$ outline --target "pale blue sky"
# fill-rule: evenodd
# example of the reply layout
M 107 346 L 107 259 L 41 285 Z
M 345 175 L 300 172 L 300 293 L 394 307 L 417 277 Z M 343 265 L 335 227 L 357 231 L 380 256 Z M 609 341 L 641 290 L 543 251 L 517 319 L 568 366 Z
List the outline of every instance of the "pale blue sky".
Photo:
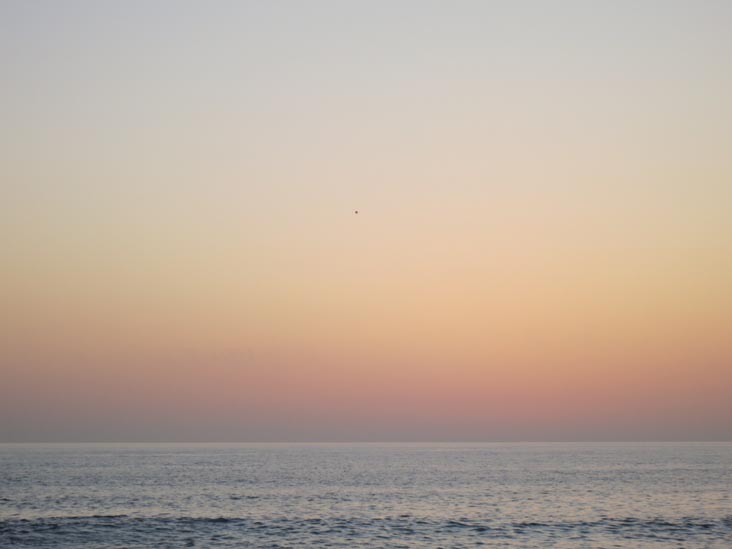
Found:
M 0 258 L 3 266 L 0 336 L 0 440 L 207 439 L 251 440 L 577 438 L 730 438 L 732 431 L 729 281 L 732 277 L 732 2 L 726 1 L 384 1 L 352 2 L 57 1 L 1 0 L 0 5 Z M 611 405 L 631 387 L 624 409 Z M 487 405 L 506 399 L 506 411 Z

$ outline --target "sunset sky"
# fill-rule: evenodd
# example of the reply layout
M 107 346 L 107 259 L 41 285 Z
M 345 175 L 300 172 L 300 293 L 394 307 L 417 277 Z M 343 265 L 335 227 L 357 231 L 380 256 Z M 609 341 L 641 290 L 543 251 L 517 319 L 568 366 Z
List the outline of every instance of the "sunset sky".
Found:
M 444 441 L 539 440 L 732 440 L 732 1 L 454 1 L 235 1 L 4 1 L 0 10 L 0 441 Z

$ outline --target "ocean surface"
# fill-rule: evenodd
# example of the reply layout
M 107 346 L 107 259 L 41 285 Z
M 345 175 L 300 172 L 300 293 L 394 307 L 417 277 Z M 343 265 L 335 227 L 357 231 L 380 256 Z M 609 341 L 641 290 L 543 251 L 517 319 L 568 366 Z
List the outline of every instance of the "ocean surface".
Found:
M 0 547 L 476 547 L 679 547 L 732 548 L 732 444 L 612 444 L 168 444 L 0 445 Z

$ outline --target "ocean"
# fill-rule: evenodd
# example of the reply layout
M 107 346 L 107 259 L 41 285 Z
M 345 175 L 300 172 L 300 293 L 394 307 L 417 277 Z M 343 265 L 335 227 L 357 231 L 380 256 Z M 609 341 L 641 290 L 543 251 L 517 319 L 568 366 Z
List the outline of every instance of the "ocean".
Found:
M 570 443 L 500 443 L 488 444 L 0 444 L 0 547 L 291 547 L 429 547 L 586 548 L 643 547 L 732 548 L 732 443 Z

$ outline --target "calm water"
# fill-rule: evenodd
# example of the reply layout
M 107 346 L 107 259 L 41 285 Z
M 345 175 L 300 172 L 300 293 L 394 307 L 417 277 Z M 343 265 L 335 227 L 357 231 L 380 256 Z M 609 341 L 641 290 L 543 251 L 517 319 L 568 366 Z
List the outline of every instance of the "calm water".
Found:
M 0 445 L 0 546 L 107 547 L 302 547 L 306 546 L 359 547 L 634 547 L 732 547 L 732 444 L 498 444 L 462 445 Z

